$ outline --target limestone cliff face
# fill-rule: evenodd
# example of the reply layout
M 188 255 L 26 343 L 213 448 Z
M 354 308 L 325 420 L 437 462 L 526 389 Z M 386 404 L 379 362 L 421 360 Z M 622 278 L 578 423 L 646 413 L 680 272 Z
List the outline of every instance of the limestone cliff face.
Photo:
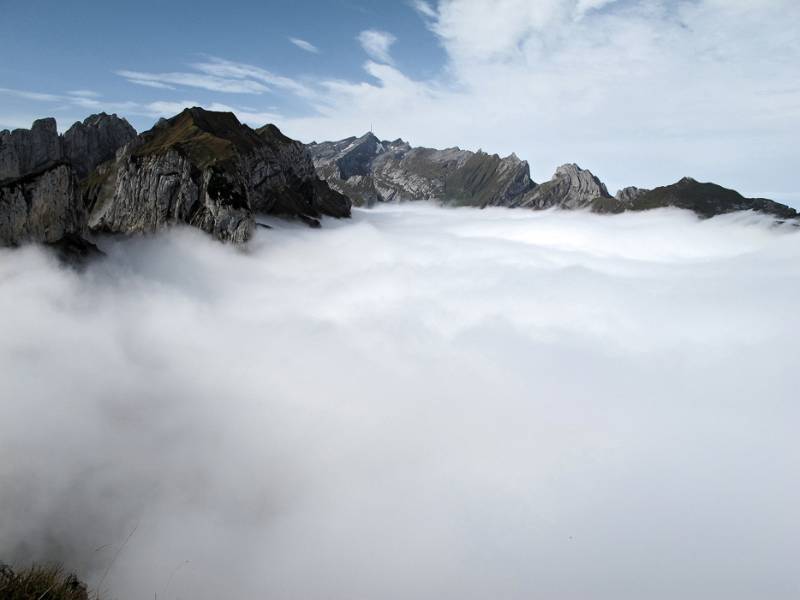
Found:
M 582 169 L 577 164 L 567 164 L 559 167 L 551 180 L 537 186 L 532 190 L 521 197 L 513 206 L 541 209 L 556 207 L 571 209 L 577 209 L 589 207 L 596 198 L 611 198 L 604 184 L 588 170 Z
M 30 130 L 22 129 L 0 132 L 0 180 L 24 176 L 63 160 L 72 165 L 79 178 L 83 178 L 99 164 L 114 157 L 115 151 L 136 137 L 136 132 L 125 119 L 103 113 L 88 117 L 84 122 L 77 122 L 62 136 L 58 134 L 56 121 L 52 118 L 41 119 L 34 122 Z
M 0 180 L 20 177 L 38 171 L 63 159 L 63 152 L 60 138 L 58 134 L 56 120 L 52 118 L 35 120 L 30 130 L 18 129 L 11 131 L 5 130 L 0 133 Z
M 350 199 L 332 189 L 317 176 L 312 159 L 304 145 L 283 135 L 273 124 L 255 131 L 240 123 L 233 114 L 190 108 L 139 136 L 126 120 L 102 113 L 75 124 L 60 137 L 53 119 L 36 120 L 31 130 L 0 131 L 0 244 L 11 245 L 27 241 L 52 242 L 62 235 L 92 232 L 129 234 L 154 232 L 180 222 L 196 227 L 223 241 L 245 242 L 254 230 L 256 213 L 296 217 L 318 227 L 320 216 L 349 217 Z
M 69 165 L 62 163 L 56 163 L 40 171 L 31 173 L 22 177 L 4 180 L 0 185 L 0 246 L 11 246 L 29 242 L 54 243 L 69 235 L 83 235 L 86 231 L 86 214 L 78 189 L 78 183 L 74 173 Z
M 92 232 L 132 234 L 137 233 L 152 233 L 171 225 L 182 223 L 195 226 L 221 240 L 242 243 L 248 240 L 255 225 L 247 200 L 243 182 L 238 179 L 237 174 L 211 168 L 199 170 L 189 159 L 172 149 L 156 155 L 136 155 L 134 146 L 114 163 L 102 166 L 95 174 L 84 194 L 91 209 L 88 223 Z
M 51 118 L 36 120 L 30 130 L 21 129 L 0 132 L 0 245 L 15 245 L 27 242 L 55 243 L 65 237 L 84 235 L 87 230 L 87 216 L 77 182 L 99 163 L 113 156 L 117 149 L 136 135 L 128 123 L 114 115 L 101 114 L 91 117 L 82 123 L 77 123 L 63 136 L 59 136 L 55 120 Z
M 411 200 L 435 200 L 446 204 L 483 207 L 490 206 L 523 207 L 539 209 L 557 206 L 568 209 L 588 207 L 596 197 L 610 197 L 604 184 L 589 172 L 573 164 L 560 167 L 551 181 L 538 185 L 531 180 L 529 164 L 513 154 L 504 158 L 479 151 L 474 152 L 453 148 L 441 150 L 413 147 L 402 140 L 382 141 L 370 133 L 358 138 L 349 138 L 336 142 L 315 143 L 308 146 L 318 173 L 333 188 L 349 196 L 355 204 L 369 206 L 379 202 Z
M 232 113 L 214 112 L 194 107 L 158 124 L 119 152 L 114 162 L 103 165 L 89 177 L 86 187 L 86 202 L 91 208 L 89 224 L 93 231 L 120 233 L 147 233 L 178 223 L 195 226 L 221 240 L 242 243 L 248 240 L 255 226 L 255 212 L 295 217 L 314 223 L 322 215 L 345 217 L 350 215 L 350 203 L 347 198 L 330 190 L 316 175 L 311 161 L 303 145 L 282 135 L 276 126 L 269 125 L 256 131 L 240 123 Z
M 368 206 L 377 202 L 412 200 L 436 200 L 444 203 L 475 206 L 508 205 L 512 199 L 532 187 L 528 163 L 512 155 L 505 158 L 480 152 L 474 152 L 453 148 L 442 150 L 412 147 L 402 140 L 382 141 L 369 132 L 362 137 L 309 145 L 318 174 L 333 188 L 349 196 L 355 204 Z

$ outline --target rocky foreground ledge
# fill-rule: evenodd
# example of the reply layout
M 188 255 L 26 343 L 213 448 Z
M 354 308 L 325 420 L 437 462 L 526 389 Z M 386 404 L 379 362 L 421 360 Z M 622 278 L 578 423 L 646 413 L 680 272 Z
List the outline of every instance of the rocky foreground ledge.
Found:
M 99 600 L 99 596 L 89 593 L 87 586 L 83 583 L 73 574 L 66 573 L 58 566 L 52 566 L 36 565 L 21 569 L 14 569 L 7 565 L 0 563 L 0 597 L 4 600 L 77 600 Z
M 573 164 L 562 165 L 548 182 L 533 182 L 528 163 L 512 154 L 507 157 L 458 149 L 415 148 L 403 140 L 381 141 L 371 133 L 334 142 L 303 144 L 284 136 L 274 124 L 253 130 L 230 113 L 190 108 L 138 135 L 125 119 L 103 113 L 91 116 L 59 135 L 53 118 L 37 120 L 30 130 L 0 131 L 0 247 L 35 242 L 54 245 L 69 256 L 93 254 L 85 239 L 96 233 L 128 235 L 154 232 L 179 223 L 196 227 L 222 241 L 244 243 L 250 238 L 256 225 L 255 214 L 285 216 L 318 226 L 320 216 L 349 217 L 352 203 L 361 206 L 399 200 L 433 200 L 449 205 L 543 209 L 582 209 L 611 214 L 665 207 L 688 209 L 703 217 L 747 210 L 763 212 L 782 220 L 799 218 L 796 210 L 771 200 L 744 197 L 732 190 L 689 178 L 651 190 L 625 188 L 613 196 L 594 174 Z
M 310 156 L 302 144 L 283 135 L 273 124 L 254 130 L 240 123 L 233 114 L 192 107 L 138 135 L 126 121 L 114 115 L 95 115 L 73 126 L 62 136 L 58 135 L 54 118 L 36 121 L 31 129 L 0 132 L 0 245 L 13 246 L 29 242 L 58 243 L 96 233 L 128 234 L 151 233 L 181 222 L 198 228 L 221 240 L 242 243 L 249 239 L 255 227 L 255 213 L 297 218 L 316 226 L 321 216 L 349 217 L 350 201 L 318 178 Z

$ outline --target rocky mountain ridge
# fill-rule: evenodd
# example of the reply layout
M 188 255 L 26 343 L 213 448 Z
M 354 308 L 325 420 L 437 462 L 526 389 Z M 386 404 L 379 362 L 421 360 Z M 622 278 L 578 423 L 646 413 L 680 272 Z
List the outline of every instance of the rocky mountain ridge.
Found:
M 446 205 L 491 206 L 537 209 L 583 209 L 612 214 L 670 206 L 690 210 L 703 217 L 744 210 L 760 211 L 782 219 L 798 218 L 798 213 L 790 207 L 770 200 L 745 198 L 736 192 L 716 185 L 685 178 L 675 184 L 650 190 L 628 187 L 620 190 L 612 198 L 603 182 L 590 171 L 573 164 L 560 165 L 550 180 L 537 184 L 531 179 L 529 164 L 513 154 L 507 157 L 452 148 L 443 150 L 413 147 L 403 140 L 381 141 L 370 132 L 358 138 L 354 137 L 332 142 L 311 143 L 308 147 L 319 175 L 333 188 L 349 196 L 355 205 L 371 206 L 378 202 L 402 200 L 434 200 Z
M 21 129 L 0 132 L 0 246 L 9 246 L 29 241 L 49 243 L 59 243 L 62 239 L 85 236 L 88 232 L 87 213 L 80 191 L 79 180 L 101 162 L 113 156 L 117 149 L 135 138 L 136 132 L 125 120 L 113 115 L 102 113 L 75 124 L 62 135 L 58 134 L 56 121 L 52 118 L 41 119 L 34 122 L 30 130 Z
M 253 234 L 256 213 L 298 218 L 313 226 L 319 226 L 319 216 L 348 217 L 351 202 L 318 178 L 312 161 L 303 144 L 284 136 L 276 126 L 268 125 L 256 130 L 240 123 L 233 114 L 190 108 L 170 119 L 162 119 L 153 129 L 138 135 L 124 119 L 102 113 L 75 124 L 59 137 L 54 119 L 37 120 L 31 129 L 0 132 L 0 245 L 10 246 L 30 241 L 50 243 L 96 233 L 130 234 L 151 233 L 180 222 L 196 227 L 223 241 L 244 242 Z
M 62 135 L 58 135 L 56 119 L 52 118 L 35 120 L 30 130 L 22 129 L 0 131 L 0 181 L 24 176 L 43 169 L 60 161 L 67 162 L 74 167 L 79 177 L 84 177 L 99 164 L 113 157 L 116 150 L 136 137 L 136 131 L 126 120 L 114 114 L 99 113 L 73 125 Z
M 759 211 L 783 220 L 799 218 L 796 210 L 771 200 L 744 197 L 732 190 L 689 178 L 651 190 L 628 187 L 611 196 L 599 177 L 573 163 L 560 166 L 549 181 L 533 182 L 528 163 L 513 154 L 506 157 L 456 148 L 438 149 L 414 147 L 401 139 L 383 142 L 371 133 L 334 142 L 303 144 L 282 134 L 274 124 L 255 129 L 243 124 L 231 113 L 209 111 L 194 107 L 159 122 L 151 130 L 138 134 L 125 119 L 103 113 L 86 118 L 59 136 L 54 118 L 36 120 L 30 130 L 0 131 L 0 246 L 12 246 L 27 242 L 65 243 L 70 253 L 91 249 L 81 241 L 95 233 L 124 234 L 151 233 L 178 223 L 196 227 L 223 241 L 246 243 L 255 228 L 257 213 L 298 219 L 317 227 L 321 216 L 349 217 L 351 204 L 371 206 L 379 202 L 432 199 L 446 205 L 485 207 L 584 209 L 609 214 L 676 206 L 706 217 L 742 210 Z
M 370 132 L 358 138 L 349 138 L 336 142 L 312 143 L 308 147 L 319 175 L 333 188 L 349 196 L 355 205 L 368 206 L 393 200 L 446 199 L 450 204 L 477 206 L 505 205 L 532 188 L 529 165 L 514 155 L 503 158 L 481 152 L 471 152 L 455 147 L 442 150 L 414 147 L 400 139 L 393 141 L 381 141 Z

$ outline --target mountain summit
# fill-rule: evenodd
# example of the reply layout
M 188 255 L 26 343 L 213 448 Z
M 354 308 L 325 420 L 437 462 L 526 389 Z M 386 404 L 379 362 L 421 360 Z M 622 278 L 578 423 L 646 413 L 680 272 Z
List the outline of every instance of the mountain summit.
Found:
M 150 232 L 172 223 L 188 223 L 223 240 L 244 243 L 251 235 L 255 224 L 254 213 L 294 216 L 315 224 L 321 215 L 349 217 L 349 201 L 343 196 L 332 191 L 317 178 L 310 158 L 300 143 L 285 137 L 273 124 L 256 131 L 240 122 L 233 113 L 209 111 L 196 107 L 187 109 L 169 120 L 163 120 L 152 129 L 144 133 L 112 162 L 99 169 L 87 187 L 87 201 L 91 208 L 90 225 L 93 230 L 113 232 Z

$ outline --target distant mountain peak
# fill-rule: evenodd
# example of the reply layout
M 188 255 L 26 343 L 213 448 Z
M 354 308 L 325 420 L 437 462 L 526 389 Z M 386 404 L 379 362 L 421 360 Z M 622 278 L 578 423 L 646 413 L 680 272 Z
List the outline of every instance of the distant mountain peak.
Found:
M 376 202 L 397 199 L 432 199 L 459 204 L 483 206 L 500 203 L 529 189 L 532 185 L 528 164 L 514 156 L 501 158 L 496 154 L 488 154 L 482 150 L 474 152 L 453 148 L 439 149 L 413 147 L 401 138 L 391 141 L 380 141 L 371 132 L 360 137 L 315 144 L 309 147 L 318 172 L 332 187 L 350 196 L 355 203 L 370 205 Z

